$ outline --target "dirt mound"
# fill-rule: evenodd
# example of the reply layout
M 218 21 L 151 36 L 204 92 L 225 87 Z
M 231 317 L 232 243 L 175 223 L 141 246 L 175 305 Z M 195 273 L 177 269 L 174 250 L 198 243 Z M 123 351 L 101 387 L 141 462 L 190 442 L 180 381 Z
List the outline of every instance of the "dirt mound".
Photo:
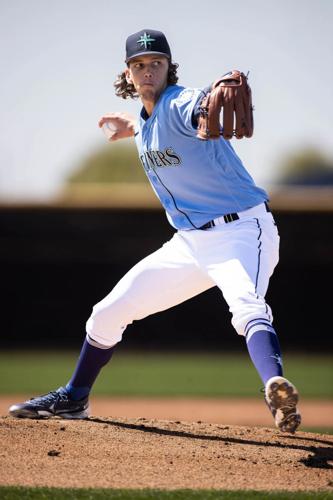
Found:
M 91 396 L 90 401 L 91 411 L 100 416 L 107 417 L 111 415 L 115 418 L 138 418 L 143 416 L 149 419 L 178 420 L 185 421 L 196 421 L 200 420 L 207 423 L 215 423 L 223 425 L 259 426 L 269 427 L 273 425 L 272 415 L 264 403 L 263 398 L 196 398 L 183 397 L 179 398 L 169 397 L 158 398 L 140 397 L 111 397 Z M 302 416 L 302 427 L 332 427 L 333 400 L 302 400 L 299 405 Z M 32 396 L 25 393 L 25 395 L 16 395 L 0 396 L 0 415 L 7 415 L 9 406 L 16 402 L 28 399 Z
M 50 486 L 59 487 L 151 488 L 190 488 L 296 490 L 333 490 L 332 472 L 333 466 L 333 436 L 300 432 L 295 435 L 283 434 L 276 430 L 267 428 L 228 426 L 198 422 L 194 423 L 178 421 L 93 417 L 86 421 L 46 420 L 21 420 L 8 417 L 0 417 L 0 485 Z

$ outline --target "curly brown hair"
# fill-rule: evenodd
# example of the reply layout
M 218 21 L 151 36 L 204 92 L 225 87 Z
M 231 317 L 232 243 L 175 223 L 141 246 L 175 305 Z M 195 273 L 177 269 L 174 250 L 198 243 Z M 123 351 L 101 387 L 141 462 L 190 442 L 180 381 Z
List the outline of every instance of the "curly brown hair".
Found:
M 114 83 L 115 90 L 115 94 L 120 97 L 124 99 L 130 98 L 135 99 L 139 97 L 139 96 L 134 87 L 133 84 L 127 82 L 126 80 L 125 71 L 118 75 Z M 175 85 L 178 81 L 177 69 L 179 65 L 177 63 L 169 62 L 169 66 L 167 78 L 167 85 Z

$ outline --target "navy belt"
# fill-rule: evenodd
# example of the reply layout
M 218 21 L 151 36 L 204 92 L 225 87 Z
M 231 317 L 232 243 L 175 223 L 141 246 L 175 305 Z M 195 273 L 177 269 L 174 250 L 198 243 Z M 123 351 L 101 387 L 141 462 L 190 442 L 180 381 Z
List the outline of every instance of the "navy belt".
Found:
M 231 213 L 225 215 L 218 219 L 224 219 L 224 223 L 229 223 L 240 219 L 240 215 L 237 213 Z M 216 226 L 215 220 L 211 220 L 199 228 L 201 230 L 205 230 Z M 266 208 L 266 212 L 271 212 L 270 208 L 267 202 L 265 201 L 264 203 Z

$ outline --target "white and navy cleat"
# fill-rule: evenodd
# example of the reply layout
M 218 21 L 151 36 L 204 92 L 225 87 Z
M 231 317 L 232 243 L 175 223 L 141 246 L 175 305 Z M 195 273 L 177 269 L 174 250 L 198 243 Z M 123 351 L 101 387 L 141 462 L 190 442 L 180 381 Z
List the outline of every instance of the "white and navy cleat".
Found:
M 52 391 L 47 394 L 33 398 L 22 403 L 12 405 L 9 409 L 9 414 L 14 417 L 19 418 L 28 418 L 33 419 L 55 417 L 60 417 L 66 419 L 86 419 L 89 415 L 89 408 L 88 397 L 78 401 L 75 401 L 70 398 L 66 390 L 62 387 L 61 387 L 55 391 Z
M 285 378 L 280 376 L 275 376 L 268 380 L 265 387 L 265 400 L 275 420 L 276 427 L 280 429 L 283 432 L 295 433 L 301 422 L 301 416 L 297 408 L 299 397 L 298 392 L 295 386 Z

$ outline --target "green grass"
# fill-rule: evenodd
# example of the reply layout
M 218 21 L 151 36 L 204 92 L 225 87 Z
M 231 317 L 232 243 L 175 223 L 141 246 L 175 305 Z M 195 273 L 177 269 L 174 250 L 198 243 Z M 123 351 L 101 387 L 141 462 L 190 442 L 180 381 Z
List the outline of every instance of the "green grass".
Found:
M 134 396 L 215 397 L 260 397 L 259 390 L 262 384 L 247 355 L 184 354 L 173 353 L 133 354 L 122 353 L 120 348 L 109 364 L 103 370 L 94 386 L 94 395 Z M 78 353 L 62 352 L 5 352 L 0 354 L 0 394 L 24 393 L 34 395 L 47 392 L 67 382 L 75 366 Z M 333 356 L 313 356 L 285 355 L 284 362 L 286 375 L 296 384 L 303 398 L 324 398 L 329 399 L 333 397 Z
M 175 490 L 171 491 L 159 490 L 122 490 L 100 489 L 75 489 L 35 488 L 13 487 L 0 487 L 0 500 L 104 500 L 108 499 L 115 500 L 241 500 L 264 499 L 287 500 L 329 500 L 333 498 L 333 493 L 329 492 L 290 492 L 240 491 L 206 490 Z
M 319 434 L 324 434 L 333 435 L 333 426 L 329 427 L 314 427 L 310 426 L 310 427 L 302 425 L 301 430 L 303 432 L 307 432 Z

